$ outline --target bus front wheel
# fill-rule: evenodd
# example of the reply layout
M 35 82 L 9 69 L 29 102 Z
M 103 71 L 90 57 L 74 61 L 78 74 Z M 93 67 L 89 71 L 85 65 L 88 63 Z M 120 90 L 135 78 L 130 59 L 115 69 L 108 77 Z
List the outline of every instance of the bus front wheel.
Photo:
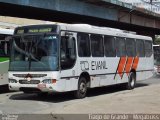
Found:
M 130 90 L 135 88 L 136 84 L 136 76 L 134 72 L 130 72 L 129 78 L 128 81 L 127 88 Z
M 76 98 L 80 99 L 85 97 L 87 92 L 87 85 L 86 78 L 82 77 L 79 79 L 78 86 L 78 90 L 76 90 L 74 94 Z

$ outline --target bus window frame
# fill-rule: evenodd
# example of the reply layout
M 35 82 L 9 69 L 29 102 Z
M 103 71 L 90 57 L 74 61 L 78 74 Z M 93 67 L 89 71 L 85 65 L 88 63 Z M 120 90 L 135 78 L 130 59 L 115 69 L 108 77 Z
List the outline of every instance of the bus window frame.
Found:
M 145 57 L 149 58 L 150 57 L 153 55 L 153 49 L 152 45 L 153 47 L 153 42 L 152 41 L 144 40 L 144 44 L 145 52 Z M 151 49 L 146 49 L 146 45 L 147 41 L 151 46 Z M 146 52 L 149 52 L 145 50 L 152 50 L 150 52 L 152 53 L 148 56 L 147 57 Z
M 105 56 L 104 49 L 104 39 L 104 35 L 100 34 L 92 34 L 94 33 L 90 34 L 90 48 L 91 56 L 94 57 L 100 57 L 100 58 Z M 102 56 L 93 56 L 92 48 L 92 44 L 91 35 L 100 36 L 102 39 L 102 46 L 100 47 L 103 47 L 102 49 L 104 50 L 102 50 L 103 54 Z
M 139 57 L 145 58 L 146 57 L 145 54 L 145 40 L 143 39 L 135 39 L 136 47 L 136 56 Z M 138 52 L 137 49 L 137 41 L 142 41 L 143 43 L 143 49 L 144 55 L 143 56 L 139 56 L 137 52 Z
M 117 53 L 117 43 L 118 42 L 115 42 L 116 55 L 118 57 L 126 57 L 127 56 L 126 45 L 126 37 L 117 36 L 115 37 L 115 41 L 118 41 L 117 40 L 117 38 L 123 38 L 125 46 L 124 45 L 125 49 L 125 55 L 123 56 L 118 56 Z
M 81 32 L 75 32 L 77 33 L 76 38 L 77 36 L 77 42 L 76 40 L 77 46 L 77 53 L 78 57 L 83 58 L 83 57 L 87 57 L 88 58 L 92 56 L 91 49 L 91 44 L 90 35 L 92 34 Z M 78 35 L 80 34 L 84 34 L 88 35 L 88 39 L 89 43 L 88 42 L 89 50 L 89 55 L 87 56 L 80 56 L 79 53 L 79 44 Z
M 137 53 L 136 52 L 136 40 L 133 38 L 126 38 L 126 42 L 125 40 L 126 46 L 126 56 L 129 57 L 135 57 Z M 130 40 L 134 41 L 134 55 L 133 56 L 129 56 L 128 54 L 127 45 L 127 41 L 131 41 Z
M 111 58 L 112 57 L 117 57 L 116 48 L 116 37 L 115 36 L 107 35 L 103 35 L 103 39 L 104 47 L 104 56 L 107 57 Z M 114 56 L 106 56 L 106 54 L 105 47 L 106 49 L 105 44 L 105 40 L 106 42 L 105 37 L 111 37 L 109 38 L 113 37 L 113 40 L 111 40 L 115 42 L 113 43 L 114 45 Z

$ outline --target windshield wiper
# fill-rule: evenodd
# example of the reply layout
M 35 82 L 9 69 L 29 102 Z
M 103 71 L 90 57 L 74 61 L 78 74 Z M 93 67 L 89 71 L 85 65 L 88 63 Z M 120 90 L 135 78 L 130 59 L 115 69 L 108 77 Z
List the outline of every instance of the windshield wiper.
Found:
M 32 58 L 33 59 L 37 61 L 38 61 L 40 60 L 36 59 L 32 53 L 25 51 L 17 46 L 15 42 L 15 40 L 13 44 L 13 45 L 16 50 L 17 51 L 27 56 Z

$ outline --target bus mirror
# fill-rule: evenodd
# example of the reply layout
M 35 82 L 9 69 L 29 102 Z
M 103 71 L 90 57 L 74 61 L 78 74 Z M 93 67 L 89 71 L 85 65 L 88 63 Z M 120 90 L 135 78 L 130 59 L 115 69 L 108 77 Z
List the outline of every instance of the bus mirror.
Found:
M 4 45 L 4 51 L 7 56 L 8 53 L 8 44 L 6 42 Z
M 13 39 L 11 38 L 13 37 L 9 36 L 5 38 L 5 41 L 9 41 Z
M 65 33 L 65 38 L 67 39 L 71 38 L 69 37 L 73 35 L 73 33 L 67 32 L 66 32 Z
M 64 61 L 65 61 L 66 57 L 66 55 L 64 51 L 62 49 L 61 51 L 61 60 Z

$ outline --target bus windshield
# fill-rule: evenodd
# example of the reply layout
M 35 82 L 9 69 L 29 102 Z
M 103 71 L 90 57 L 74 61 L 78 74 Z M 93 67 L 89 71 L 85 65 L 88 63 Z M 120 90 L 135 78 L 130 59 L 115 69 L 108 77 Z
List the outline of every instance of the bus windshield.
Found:
M 53 71 L 58 69 L 58 35 L 52 34 L 43 34 L 39 35 L 32 35 L 18 36 L 14 36 L 12 41 L 11 48 L 11 53 L 10 66 L 9 70 L 20 71 Z

